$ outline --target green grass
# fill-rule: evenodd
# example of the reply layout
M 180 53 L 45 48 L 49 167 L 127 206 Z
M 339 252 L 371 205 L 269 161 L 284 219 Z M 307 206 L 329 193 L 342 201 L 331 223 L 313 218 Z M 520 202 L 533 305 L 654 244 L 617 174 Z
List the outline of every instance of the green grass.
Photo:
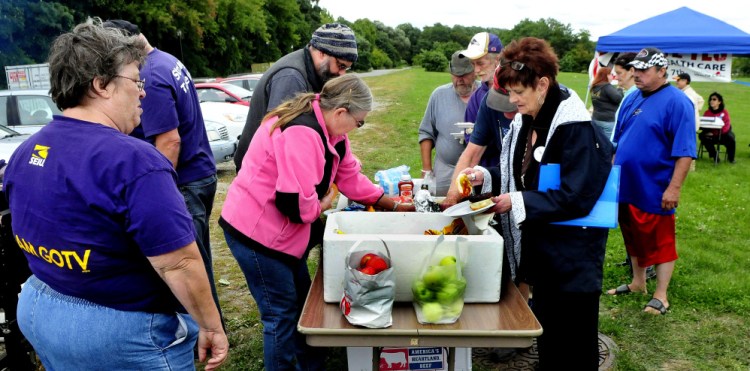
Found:
M 697 160 L 697 170 L 689 174 L 684 186 L 677 215 L 677 241 L 679 257 L 669 290 L 670 312 L 664 316 L 651 316 L 641 312 L 650 297 L 637 294 L 617 297 L 603 296 L 600 302 L 600 332 L 612 338 L 619 348 L 614 370 L 748 370 L 750 366 L 750 284 L 746 271 L 750 264 L 750 254 L 747 245 L 750 240 L 750 194 L 749 190 L 750 172 L 750 105 L 750 87 L 731 83 L 696 83 L 691 84 L 706 100 L 711 92 L 718 91 L 724 96 L 738 142 L 735 166 L 723 163 L 715 166 L 706 158 Z M 411 167 L 412 176 L 418 177 L 421 168 L 417 132 L 429 95 L 435 87 L 450 81 L 448 73 L 434 73 L 415 68 L 366 79 L 379 106 L 367 118 L 367 126 L 350 134 L 353 151 L 363 163 L 363 172 L 370 177 L 378 170 L 405 164 Z M 262 370 L 262 330 L 255 305 L 249 294 L 240 270 L 228 251 L 219 227 L 214 222 L 212 233 L 217 279 L 224 278 L 231 282 L 228 286 L 219 285 L 219 292 L 228 326 L 232 348 L 225 370 Z M 614 264 L 623 260 L 625 253 L 619 229 L 610 230 L 604 273 L 604 289 L 611 288 L 630 281 L 627 269 Z M 558 78 L 561 83 L 577 91 L 585 99 L 588 79 L 585 74 L 562 73 Z M 345 370 L 346 359 L 344 349 L 333 349 L 330 355 L 328 369 Z M 223 204 L 224 192 L 219 190 L 213 218 L 217 218 Z M 234 177 L 234 171 L 220 171 L 220 180 L 226 184 Z M 655 282 L 649 282 L 649 292 L 654 292 Z

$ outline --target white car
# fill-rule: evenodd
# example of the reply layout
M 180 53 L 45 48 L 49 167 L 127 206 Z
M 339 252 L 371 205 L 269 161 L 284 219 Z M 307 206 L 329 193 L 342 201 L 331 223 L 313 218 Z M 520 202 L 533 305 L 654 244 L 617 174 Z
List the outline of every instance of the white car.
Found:
M 232 160 L 237 146 L 238 141 L 229 137 L 226 126 L 220 123 L 204 119 L 205 128 L 214 159 L 217 164 Z
M 24 141 L 31 135 L 29 134 L 22 134 L 15 131 L 4 126 L 0 126 L 0 163 L 4 162 L 7 163 L 10 158 L 12 154 L 20 145 Z
M 220 123 L 226 126 L 230 138 L 239 139 L 239 137 L 242 133 L 249 111 L 247 106 L 221 102 L 201 102 L 200 104 L 204 120 Z
M 36 132 L 52 120 L 52 115 L 60 115 L 61 112 L 52 100 L 47 90 L 39 89 L 32 90 L 6 90 L 0 91 L 0 125 L 11 128 L 17 132 L 24 134 L 32 134 Z

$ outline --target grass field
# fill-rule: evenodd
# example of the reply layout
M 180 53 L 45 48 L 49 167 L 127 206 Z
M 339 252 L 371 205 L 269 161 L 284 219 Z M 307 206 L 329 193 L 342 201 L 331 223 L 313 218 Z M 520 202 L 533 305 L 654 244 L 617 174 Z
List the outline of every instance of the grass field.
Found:
M 750 178 L 750 104 L 750 86 L 731 83 L 695 83 L 691 85 L 706 99 L 711 92 L 718 91 L 724 96 L 737 139 L 737 163 L 733 165 L 722 163 L 716 166 L 706 157 L 697 161 L 697 170 L 689 174 L 684 186 L 677 215 L 677 242 L 679 255 L 669 292 L 670 310 L 666 316 L 653 316 L 641 312 L 650 297 L 637 294 L 617 297 L 603 296 L 600 302 L 600 332 L 612 338 L 619 348 L 614 370 L 750 370 L 750 282 L 745 273 L 750 266 L 749 233 L 750 220 L 748 182 Z M 450 81 L 448 73 L 432 73 L 416 68 L 367 79 L 378 106 L 367 118 L 367 125 L 350 134 L 353 151 L 363 161 L 365 175 L 372 177 L 377 170 L 405 164 L 411 167 L 412 176 L 419 177 L 421 168 L 417 132 L 429 95 L 435 87 Z M 239 269 L 226 246 L 220 228 L 213 222 L 212 235 L 216 274 L 222 306 L 227 322 L 232 349 L 224 370 L 262 370 L 262 328 L 257 310 Z M 610 232 L 605 263 L 604 290 L 630 281 L 627 270 L 614 264 L 623 260 L 625 254 L 619 228 Z M 560 82 L 574 89 L 582 98 L 586 96 L 587 75 L 563 73 L 559 77 Z M 218 217 L 223 203 L 226 187 L 234 176 L 234 171 L 225 166 L 219 173 L 221 183 L 215 204 L 214 219 Z M 347 361 L 341 348 L 330 352 L 328 370 L 343 370 Z M 648 289 L 652 293 L 656 284 L 650 281 Z

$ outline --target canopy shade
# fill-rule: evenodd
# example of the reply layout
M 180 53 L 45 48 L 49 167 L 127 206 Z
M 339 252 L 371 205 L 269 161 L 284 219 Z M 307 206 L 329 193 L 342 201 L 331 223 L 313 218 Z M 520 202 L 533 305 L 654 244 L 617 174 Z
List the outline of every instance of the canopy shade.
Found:
M 645 47 L 656 47 L 667 53 L 714 54 L 750 54 L 750 34 L 722 21 L 698 12 L 686 7 L 682 7 L 675 10 L 641 21 L 609 35 L 600 37 L 595 50 L 603 52 L 636 52 Z

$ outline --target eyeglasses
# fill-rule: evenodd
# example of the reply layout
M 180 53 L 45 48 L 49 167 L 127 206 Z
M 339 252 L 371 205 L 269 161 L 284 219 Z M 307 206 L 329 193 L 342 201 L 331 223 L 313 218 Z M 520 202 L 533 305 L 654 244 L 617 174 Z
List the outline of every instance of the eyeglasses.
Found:
M 357 128 L 360 128 L 364 126 L 365 125 L 365 121 L 363 120 L 357 120 L 351 113 L 347 108 L 347 113 L 354 119 L 357 125 Z
M 348 66 L 345 64 L 341 62 L 340 62 L 338 58 L 334 57 L 334 59 L 339 70 L 342 70 L 347 71 L 351 70 L 352 66 Z
M 138 87 L 139 91 L 143 91 L 145 84 L 145 80 L 142 79 L 142 80 L 135 79 L 128 77 L 120 75 L 116 75 L 113 77 L 118 77 L 126 79 L 133 81 L 136 85 Z
M 520 71 L 524 69 L 525 65 L 524 63 L 516 61 L 512 61 L 507 64 L 510 65 L 510 68 L 516 71 Z

